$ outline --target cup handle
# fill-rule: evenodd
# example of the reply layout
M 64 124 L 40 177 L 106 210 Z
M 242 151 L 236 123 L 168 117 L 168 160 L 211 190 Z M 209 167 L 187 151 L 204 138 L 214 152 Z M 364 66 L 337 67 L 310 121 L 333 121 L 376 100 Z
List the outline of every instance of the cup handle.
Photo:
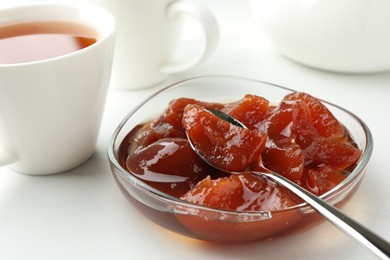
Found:
M 0 148 L 0 167 L 3 166 L 10 164 L 16 161 L 17 161 L 17 156 L 14 154 L 2 148 Z
M 209 9 L 202 5 L 196 2 L 192 2 L 184 0 L 178 0 L 170 4 L 167 9 L 166 16 L 169 21 L 173 21 L 179 19 L 183 15 L 189 16 L 199 23 L 204 32 L 205 38 L 205 45 L 202 51 L 196 56 L 186 60 L 180 61 L 168 61 L 160 67 L 160 71 L 164 73 L 175 73 L 179 72 L 184 71 L 201 63 L 209 57 L 215 50 L 218 44 L 219 40 L 219 27 L 216 19 Z

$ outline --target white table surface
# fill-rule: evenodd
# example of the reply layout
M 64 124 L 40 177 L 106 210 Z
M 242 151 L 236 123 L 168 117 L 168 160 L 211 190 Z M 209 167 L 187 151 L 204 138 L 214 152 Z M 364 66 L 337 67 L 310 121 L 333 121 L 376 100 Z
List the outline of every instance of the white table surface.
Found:
M 110 137 L 116 126 L 131 109 L 147 96 L 170 83 L 193 76 L 220 74 L 241 76 L 260 79 L 305 92 L 342 106 L 358 115 L 369 125 L 374 137 L 374 152 L 361 186 L 342 211 L 373 230 L 390 241 L 390 152 L 390 118 L 390 73 L 363 75 L 349 75 L 324 72 L 301 66 L 286 59 L 276 53 L 261 32 L 255 29 L 247 2 L 234 0 L 201 0 L 216 13 L 221 29 L 221 42 L 215 54 L 204 64 L 190 71 L 172 76 L 164 82 L 148 89 L 133 91 L 121 91 L 110 89 L 96 151 L 92 157 L 80 167 L 69 172 L 48 176 L 33 177 L 14 172 L 7 168 L 0 168 L 0 259 L 204 259 L 375 259 L 374 255 L 329 224 L 325 222 L 305 232 L 271 241 L 237 245 L 219 245 L 185 238 L 165 230 L 143 218 L 128 202 L 118 189 L 111 174 L 106 153 L 106 148 Z M 190 35 L 181 50 L 182 54 L 189 54 L 201 39 Z

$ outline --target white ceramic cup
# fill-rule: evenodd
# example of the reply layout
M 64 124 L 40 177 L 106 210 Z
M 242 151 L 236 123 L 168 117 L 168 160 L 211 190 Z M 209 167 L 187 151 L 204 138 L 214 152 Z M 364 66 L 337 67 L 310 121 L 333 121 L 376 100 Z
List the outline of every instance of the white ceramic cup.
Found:
M 101 6 L 113 13 L 117 21 L 117 37 L 111 83 L 112 88 L 125 90 L 138 89 L 151 86 L 163 81 L 169 74 L 185 71 L 201 63 L 212 54 L 218 44 L 219 30 L 217 22 L 210 10 L 196 1 L 184 0 L 82 0 L 82 2 L 93 3 Z M 188 57 L 184 60 L 177 61 L 172 59 L 180 45 L 180 37 L 185 27 L 183 21 L 185 16 L 192 18 L 198 22 L 204 33 L 204 45 L 195 51 L 193 57 Z
M 0 26 L 10 23 L 24 22 L 36 20 L 61 21 L 85 24 L 97 31 L 97 42 L 83 49 L 64 55 L 52 58 L 30 62 L 10 64 L 0 64 L 0 166 L 8 165 L 14 170 L 28 174 L 39 175 L 57 173 L 71 169 L 81 164 L 91 156 L 95 148 L 109 84 L 115 41 L 115 18 L 107 11 L 97 6 L 77 4 L 42 3 L 38 4 L 28 4 L 0 9 Z

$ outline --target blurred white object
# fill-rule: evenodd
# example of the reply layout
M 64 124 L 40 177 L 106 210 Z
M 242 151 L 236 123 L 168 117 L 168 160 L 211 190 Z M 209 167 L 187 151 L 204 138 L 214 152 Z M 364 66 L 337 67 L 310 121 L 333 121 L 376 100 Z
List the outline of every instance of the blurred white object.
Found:
M 115 16 L 118 26 L 111 81 L 110 85 L 116 89 L 129 90 L 145 88 L 161 82 L 171 74 L 186 71 L 204 62 L 216 49 L 219 39 L 219 27 L 214 15 L 206 6 L 195 1 L 184 0 L 67 0 L 76 3 L 84 2 L 98 5 L 108 10 Z M 198 24 L 204 40 L 199 51 L 185 59 L 175 60 L 175 55 L 181 44 L 180 37 L 187 28 L 183 26 L 186 16 Z
M 390 1 L 385 0 L 264 0 L 249 0 L 255 21 L 265 32 L 278 51 L 287 57 L 302 64 L 326 70 L 350 73 L 369 73 L 390 70 Z

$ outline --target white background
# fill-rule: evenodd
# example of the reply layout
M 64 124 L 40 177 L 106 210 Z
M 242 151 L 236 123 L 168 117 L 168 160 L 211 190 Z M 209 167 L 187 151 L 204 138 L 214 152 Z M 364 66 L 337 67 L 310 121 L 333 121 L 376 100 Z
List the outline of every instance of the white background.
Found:
M 376 259 L 370 252 L 326 222 L 305 232 L 271 241 L 237 245 L 220 245 L 188 239 L 165 230 L 143 218 L 127 201 L 117 187 L 111 175 L 106 153 L 106 149 L 111 133 L 126 114 L 142 100 L 155 91 L 173 82 L 194 76 L 219 74 L 243 76 L 267 81 L 308 93 L 344 107 L 361 117 L 369 126 L 374 136 L 374 152 L 362 184 L 351 200 L 342 210 L 390 241 L 390 172 L 389 141 L 390 129 L 390 73 L 363 75 L 349 75 L 324 72 L 301 66 L 277 54 L 261 32 L 255 28 L 247 1 L 233 0 L 201 0 L 216 14 L 221 30 L 221 41 L 216 52 L 206 63 L 188 72 L 172 76 L 165 82 L 145 90 L 129 91 L 110 90 L 95 154 L 83 165 L 70 172 L 49 176 L 34 177 L 20 174 L 6 168 L 0 168 L 0 259 L 209 259 Z M 201 40 L 196 34 L 197 28 L 190 21 L 184 38 L 185 44 L 180 51 L 180 55 L 188 55 L 195 50 Z M 0 0 L 0 5 L 12 2 Z

